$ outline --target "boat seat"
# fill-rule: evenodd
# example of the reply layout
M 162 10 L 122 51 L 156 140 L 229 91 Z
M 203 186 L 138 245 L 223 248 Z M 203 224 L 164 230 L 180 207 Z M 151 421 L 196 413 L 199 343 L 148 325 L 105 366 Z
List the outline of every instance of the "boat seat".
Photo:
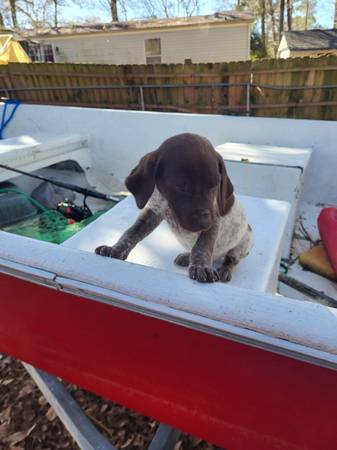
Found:
M 235 187 L 236 192 L 244 195 L 288 201 L 291 205 L 291 208 L 285 232 L 285 238 L 283 256 L 288 258 L 298 209 L 299 201 L 306 173 L 310 160 L 312 152 L 312 148 L 299 148 L 265 145 L 245 144 L 229 142 L 217 146 L 216 150 L 221 154 L 225 161 L 228 173 Z
M 238 196 L 246 212 L 254 233 L 255 245 L 249 256 L 242 261 L 235 269 L 231 284 L 240 287 L 266 292 L 275 292 L 277 284 L 281 250 L 285 226 L 287 221 L 290 206 L 287 202 L 244 196 Z M 62 244 L 67 247 L 93 252 L 97 246 L 104 244 L 113 245 L 127 228 L 133 224 L 139 212 L 133 197 L 129 196 L 88 226 Z M 159 269 L 181 273 L 186 276 L 186 269 L 175 265 L 174 260 L 177 255 L 185 250 L 178 242 L 166 222 L 162 222 L 157 229 L 135 247 L 129 256 L 128 261 L 142 265 L 149 266 Z
M 58 162 L 68 160 L 76 160 L 84 169 L 90 165 L 90 157 L 87 137 L 80 134 L 62 134 L 41 132 L 37 133 L 4 139 L 0 141 L 0 163 L 9 166 L 31 172 Z M 15 177 L 17 174 L 4 169 L 0 169 L 0 182 Z

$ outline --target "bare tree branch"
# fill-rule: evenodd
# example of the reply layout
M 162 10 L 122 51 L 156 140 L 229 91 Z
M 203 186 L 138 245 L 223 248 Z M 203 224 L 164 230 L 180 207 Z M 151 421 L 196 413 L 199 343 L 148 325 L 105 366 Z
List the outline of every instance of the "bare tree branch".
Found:
M 271 21 L 272 35 L 272 43 L 273 47 L 274 57 L 276 57 L 277 51 L 277 40 L 276 25 L 275 12 L 274 7 L 273 0 L 269 0 L 269 13 Z
M 309 10 L 309 0 L 306 0 L 306 4 L 305 17 L 305 30 L 309 29 L 308 28 L 308 24 Z
M 292 22 L 293 4 L 293 0 L 287 0 L 287 20 L 288 30 L 292 30 Z
M 261 38 L 264 52 L 266 53 L 267 42 L 266 41 L 266 0 L 259 0 L 260 11 L 261 29 Z
M 16 0 L 9 0 L 11 14 L 12 24 L 14 29 L 16 29 L 18 28 L 17 13 L 17 9 Z
M 19 0 L 21 1 L 16 3 L 16 7 L 17 11 L 21 13 L 28 21 L 30 25 L 34 28 L 53 27 L 52 20 L 53 22 L 53 15 L 51 11 L 51 4 L 50 0 L 36 0 L 32 1 L 28 0 Z
M 128 11 L 127 0 L 119 0 L 119 7 L 122 12 L 123 18 L 126 22 L 128 19 Z
M 187 16 L 191 16 L 199 12 L 200 4 L 200 0 L 180 0 L 180 3 L 183 10 L 184 15 Z
M 285 4 L 285 0 L 280 0 L 280 7 L 279 26 L 279 42 L 280 42 L 282 35 L 282 34 L 284 30 L 284 20 Z

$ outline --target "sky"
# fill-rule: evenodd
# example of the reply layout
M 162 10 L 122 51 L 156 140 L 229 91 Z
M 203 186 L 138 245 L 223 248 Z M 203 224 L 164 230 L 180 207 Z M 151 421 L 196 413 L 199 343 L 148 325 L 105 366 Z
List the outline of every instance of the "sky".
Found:
M 324 28 L 333 28 L 334 10 L 335 0 L 318 0 L 318 5 L 316 18 L 318 23 Z
M 62 18 L 69 20 L 81 22 L 86 17 L 95 17 L 100 18 L 102 22 L 109 22 L 110 18 L 109 14 L 104 12 L 101 8 L 86 8 L 85 12 L 83 11 L 83 7 L 76 6 L 62 7 Z M 324 28 L 332 28 L 333 26 L 334 8 L 335 0 L 317 0 L 317 8 L 316 17 L 318 25 Z M 220 3 L 213 0 L 206 0 L 202 2 L 200 14 L 211 14 L 219 8 L 215 7 Z M 128 16 L 128 20 L 135 18 L 135 12 L 129 9 Z

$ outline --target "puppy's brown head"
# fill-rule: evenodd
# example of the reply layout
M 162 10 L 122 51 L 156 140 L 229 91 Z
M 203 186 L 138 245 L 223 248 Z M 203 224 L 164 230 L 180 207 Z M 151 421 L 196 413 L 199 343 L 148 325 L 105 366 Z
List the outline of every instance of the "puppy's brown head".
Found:
M 155 151 L 144 156 L 136 167 L 127 178 L 125 183 L 127 187 L 135 197 L 138 207 L 143 209 L 152 194 L 156 186 L 167 201 L 181 226 L 187 230 L 195 232 L 205 230 L 211 227 L 216 217 L 225 215 L 229 210 L 234 202 L 233 187 L 227 175 L 223 159 L 214 149 L 210 142 L 201 136 L 185 133 L 168 139 Z

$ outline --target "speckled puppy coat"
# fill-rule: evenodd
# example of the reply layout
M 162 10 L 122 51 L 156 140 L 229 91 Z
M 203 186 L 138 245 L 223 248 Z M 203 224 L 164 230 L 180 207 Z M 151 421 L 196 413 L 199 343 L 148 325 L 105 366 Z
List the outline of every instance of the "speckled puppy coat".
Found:
M 146 154 L 126 179 L 126 186 L 135 197 L 137 205 L 142 210 L 135 223 L 125 232 L 113 247 L 101 246 L 96 249 L 96 254 L 125 260 L 132 249 L 158 226 L 162 220 L 166 220 L 178 240 L 188 252 L 176 256 L 175 263 L 182 266 L 188 266 L 189 277 L 200 282 L 229 281 L 234 267 L 243 257 L 247 256 L 253 245 L 252 230 L 247 221 L 244 210 L 235 196 L 232 184 L 227 174 L 223 160 L 206 138 L 193 134 L 185 133 L 168 139 L 156 151 Z M 213 260 L 222 260 L 219 268 L 213 267 Z

